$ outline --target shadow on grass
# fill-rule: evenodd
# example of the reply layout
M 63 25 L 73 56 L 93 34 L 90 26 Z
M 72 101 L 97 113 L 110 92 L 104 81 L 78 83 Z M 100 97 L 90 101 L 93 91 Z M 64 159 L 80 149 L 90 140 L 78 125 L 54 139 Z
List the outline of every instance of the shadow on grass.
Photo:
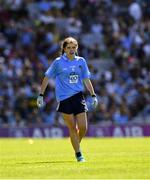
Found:
M 55 164 L 59 163 L 58 164 L 64 163 L 62 164 L 67 163 L 71 163 L 76 161 L 39 161 L 37 162 L 25 162 L 15 163 L 18 164 L 46 164 L 57 163 Z

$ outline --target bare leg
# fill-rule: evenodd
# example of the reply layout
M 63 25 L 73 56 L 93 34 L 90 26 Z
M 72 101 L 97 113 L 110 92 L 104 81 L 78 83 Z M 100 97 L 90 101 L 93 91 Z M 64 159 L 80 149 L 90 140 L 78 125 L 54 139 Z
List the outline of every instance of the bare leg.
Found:
M 87 116 L 85 112 L 84 112 L 82 113 L 81 113 L 77 115 L 76 116 L 77 123 L 79 132 L 78 133 L 79 137 L 79 141 L 80 143 L 82 139 L 85 135 L 87 130 Z
M 71 142 L 75 152 L 79 152 L 80 151 L 79 138 L 77 131 L 76 124 L 76 122 L 75 122 L 73 114 L 68 114 L 62 113 L 63 118 L 66 124 L 69 129 L 69 131 Z

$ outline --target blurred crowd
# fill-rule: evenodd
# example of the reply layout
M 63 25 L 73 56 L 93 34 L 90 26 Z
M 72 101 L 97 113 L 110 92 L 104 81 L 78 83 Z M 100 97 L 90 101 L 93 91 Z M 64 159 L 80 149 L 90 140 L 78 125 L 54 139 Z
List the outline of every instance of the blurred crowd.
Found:
M 63 125 L 63 121 L 59 113 L 55 113 L 57 104 L 54 92 L 55 85 L 53 80 L 50 80 L 50 84 L 45 95 L 45 106 L 41 109 L 37 109 L 36 100 L 44 73 L 51 63 L 60 54 L 60 44 L 63 39 L 69 36 L 75 37 L 79 43 L 79 55 L 86 59 L 92 74 L 92 81 L 99 100 L 99 105 L 97 109 L 93 110 L 90 103 L 91 99 L 89 93 L 85 91 L 85 94 L 89 110 L 88 117 L 89 123 L 105 123 L 123 124 L 136 122 L 137 123 L 150 123 L 150 0 L 144 0 L 128 1 L 114 0 L 1 0 L 0 3 L 0 127 L 13 126 L 20 126 L 20 127 L 46 124 L 53 125 Z

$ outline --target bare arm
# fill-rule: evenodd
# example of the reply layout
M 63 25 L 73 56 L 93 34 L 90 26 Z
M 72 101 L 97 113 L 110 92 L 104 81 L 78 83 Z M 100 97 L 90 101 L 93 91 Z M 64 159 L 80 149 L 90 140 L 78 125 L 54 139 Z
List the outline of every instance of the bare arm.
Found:
M 49 78 L 45 76 L 42 82 L 40 94 L 44 95 L 44 93 L 48 84 L 49 79 L 47 79 Z
M 90 79 L 86 78 L 88 79 L 84 79 L 83 81 L 86 87 L 90 93 L 91 95 L 95 95 L 95 92 L 92 84 Z

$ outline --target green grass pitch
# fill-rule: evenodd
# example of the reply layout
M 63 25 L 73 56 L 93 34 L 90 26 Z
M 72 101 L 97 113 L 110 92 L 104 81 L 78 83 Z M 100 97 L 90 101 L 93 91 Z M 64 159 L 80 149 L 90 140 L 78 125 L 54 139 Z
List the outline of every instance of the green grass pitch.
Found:
M 150 138 L 84 138 L 81 144 L 83 154 L 84 154 L 86 161 L 85 163 L 80 163 L 76 162 L 71 144 L 69 138 L 57 139 L 30 139 L 0 139 L 0 179 L 150 179 Z

